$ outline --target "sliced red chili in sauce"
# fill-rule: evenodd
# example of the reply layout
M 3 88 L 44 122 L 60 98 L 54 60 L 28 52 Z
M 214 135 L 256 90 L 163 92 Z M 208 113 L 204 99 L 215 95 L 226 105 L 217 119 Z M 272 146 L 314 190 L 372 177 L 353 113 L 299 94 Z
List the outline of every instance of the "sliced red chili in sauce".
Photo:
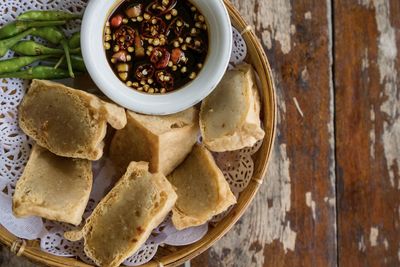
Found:
M 145 79 L 149 79 L 153 77 L 155 71 L 154 67 L 150 64 L 144 64 L 137 67 L 135 73 L 136 78 L 140 81 Z
M 146 8 L 146 12 L 147 12 L 155 16 L 158 16 L 163 15 L 167 13 L 173 9 L 176 5 L 177 4 L 177 0 L 167 0 L 168 4 L 165 5 L 165 0 L 156 0 L 148 5 Z

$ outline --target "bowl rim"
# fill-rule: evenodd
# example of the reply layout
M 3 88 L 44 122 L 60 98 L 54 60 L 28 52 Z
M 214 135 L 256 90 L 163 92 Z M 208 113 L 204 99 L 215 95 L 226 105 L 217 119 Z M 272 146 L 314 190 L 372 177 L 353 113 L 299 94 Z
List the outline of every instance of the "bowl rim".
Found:
M 202 69 L 196 78 L 178 90 L 165 94 L 149 94 L 140 92 L 128 87 L 115 75 L 108 62 L 103 45 L 103 32 L 106 21 L 109 16 L 115 8 L 121 4 L 124 0 L 103 1 L 99 0 L 93 0 L 88 3 L 82 22 L 81 35 L 81 44 L 82 54 L 89 74 L 96 85 L 106 96 L 119 105 L 133 111 L 145 114 L 156 115 L 164 115 L 176 113 L 195 105 L 208 96 L 221 80 L 229 64 L 233 40 L 231 23 L 229 14 L 222 0 L 205 1 L 199 0 L 191 0 L 196 7 L 200 9 L 206 19 L 209 32 L 209 50 Z M 99 23 L 99 20 L 104 22 Z

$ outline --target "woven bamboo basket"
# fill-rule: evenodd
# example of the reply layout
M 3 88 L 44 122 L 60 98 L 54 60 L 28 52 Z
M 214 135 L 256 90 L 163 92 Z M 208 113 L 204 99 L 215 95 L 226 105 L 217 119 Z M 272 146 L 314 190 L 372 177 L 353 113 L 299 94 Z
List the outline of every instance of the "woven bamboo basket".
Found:
M 252 30 L 246 23 L 239 13 L 235 8 L 228 0 L 224 0 L 231 18 L 232 23 L 242 34 L 246 42 L 248 49 L 248 53 L 246 61 L 252 64 L 259 76 L 261 83 L 260 93 L 262 102 L 261 116 L 266 134 L 261 149 L 253 156 L 254 164 L 254 174 L 252 179 L 248 186 L 241 194 L 236 205 L 224 219 L 214 226 L 211 226 L 207 234 L 199 241 L 191 245 L 180 247 L 176 247 L 168 246 L 159 248 L 156 255 L 151 262 L 144 265 L 145 267 L 168 266 L 176 266 L 199 255 L 209 248 L 225 234 L 226 234 L 242 215 L 250 204 L 264 179 L 268 162 L 270 158 L 273 143 L 275 134 L 276 112 L 276 105 L 275 90 L 270 67 L 264 51 L 260 43 Z M 17 238 L 0 225 L 0 240 L 19 256 L 25 256 L 35 261 L 51 266 L 60 266 L 65 267 L 69 266 L 86 267 L 90 266 L 76 259 L 72 258 L 59 257 L 48 254 L 40 250 L 39 241 L 25 241 Z

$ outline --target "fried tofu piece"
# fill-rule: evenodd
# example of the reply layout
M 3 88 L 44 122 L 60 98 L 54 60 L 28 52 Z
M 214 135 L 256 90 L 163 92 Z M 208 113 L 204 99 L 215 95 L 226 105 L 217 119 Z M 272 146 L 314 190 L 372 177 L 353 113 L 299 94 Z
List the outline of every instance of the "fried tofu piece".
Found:
M 110 149 L 110 157 L 115 164 L 121 175 L 124 171 L 131 161 L 145 161 L 150 163 L 150 172 L 160 172 L 167 175 L 179 165 L 190 152 L 197 139 L 199 131 L 198 118 L 198 112 L 195 108 L 191 108 L 182 112 L 176 114 L 165 116 L 159 116 L 143 115 L 128 111 L 127 114 L 127 125 L 124 129 L 117 131 L 112 141 Z
M 39 216 L 48 219 L 57 221 L 70 223 L 76 225 L 80 224 L 91 191 L 93 178 L 92 171 L 92 163 L 87 160 L 60 157 L 37 145 L 35 145 L 32 150 L 29 160 L 20 179 L 18 180 L 13 198 L 13 212 L 16 217 L 31 216 Z
M 255 74 L 250 64 L 243 64 L 238 66 L 233 70 L 228 70 L 220 83 L 217 87 L 202 103 L 200 113 L 200 128 L 204 143 L 209 150 L 217 152 L 231 151 L 253 146 L 259 140 L 264 138 L 265 133 L 261 127 L 260 112 L 260 99 L 256 85 Z
M 157 227 L 171 210 L 176 201 L 177 196 L 172 186 L 168 181 L 165 176 L 160 173 L 152 174 L 148 171 L 148 163 L 142 162 L 131 162 L 126 172 L 111 191 L 102 199 L 88 219 L 82 230 L 78 231 L 65 232 L 65 238 L 72 240 L 78 240 L 84 237 L 84 250 L 87 256 L 91 258 L 97 265 L 107 267 L 119 266 L 125 259 L 137 251 L 150 235 L 153 229 Z
M 195 145 L 192 151 L 182 164 L 169 175 L 168 179 L 176 189 L 178 199 L 173 210 L 172 220 L 175 227 L 179 230 L 204 224 L 214 216 L 228 209 L 232 205 L 236 203 L 236 199 L 230 189 L 229 185 L 221 171 L 216 164 L 210 152 L 202 145 Z
M 107 122 L 113 127 L 117 129 L 123 128 L 126 124 L 126 119 L 125 110 L 113 104 L 107 103 L 96 96 L 79 90 L 73 89 L 58 83 L 41 80 L 33 80 L 31 85 L 28 91 L 24 97 L 19 107 L 19 124 L 23 131 L 37 142 L 41 146 L 47 149 L 53 153 L 60 156 L 86 159 L 93 160 L 98 160 L 103 154 L 104 139 L 107 127 Z

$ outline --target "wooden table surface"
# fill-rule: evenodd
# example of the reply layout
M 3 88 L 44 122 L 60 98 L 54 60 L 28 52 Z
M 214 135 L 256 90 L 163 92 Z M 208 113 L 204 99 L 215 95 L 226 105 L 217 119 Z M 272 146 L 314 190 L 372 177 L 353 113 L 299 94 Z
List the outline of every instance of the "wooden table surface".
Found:
M 273 155 L 265 181 L 250 208 L 230 232 L 208 251 L 192 261 L 192 266 L 337 266 L 400 266 L 400 78 L 397 72 L 400 64 L 400 0 L 302 0 L 233 0 L 236 6 L 261 39 L 272 68 L 277 89 L 278 103 L 278 131 Z M 37 266 L 24 259 L 10 256 L 7 249 L 1 248 L 0 266 Z

